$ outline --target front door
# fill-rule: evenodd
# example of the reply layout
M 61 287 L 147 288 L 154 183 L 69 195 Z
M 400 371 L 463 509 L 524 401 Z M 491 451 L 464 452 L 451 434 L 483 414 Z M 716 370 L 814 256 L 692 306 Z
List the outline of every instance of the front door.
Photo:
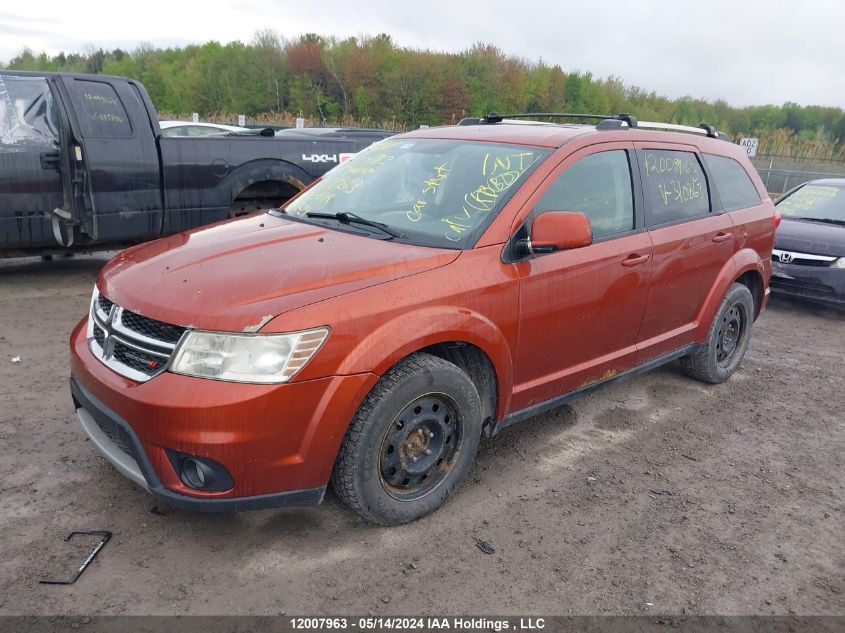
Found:
M 43 77 L 0 73 L 0 250 L 56 244 L 51 227 L 52 210 L 64 207 L 64 195 L 62 185 L 59 120 L 57 109 L 47 80 Z
M 591 383 L 610 377 L 633 366 L 636 355 L 635 343 L 644 311 L 651 268 L 651 243 L 639 213 L 639 182 L 632 179 L 633 147 L 623 142 L 583 150 L 565 159 L 529 202 L 534 207 L 528 221 L 547 210 L 584 212 L 591 221 L 594 241 L 590 246 L 531 257 L 516 264 L 520 279 L 520 326 L 515 363 L 512 410 L 520 410 Z
M 89 208 L 84 211 L 83 225 L 90 238 L 100 243 L 123 240 L 137 241 L 158 236 L 161 232 L 163 212 L 162 207 L 160 164 L 155 134 L 140 88 L 135 82 L 119 79 L 81 77 L 66 75 L 61 78 L 73 105 L 76 141 L 81 147 L 80 159 L 87 174 L 86 184 Z

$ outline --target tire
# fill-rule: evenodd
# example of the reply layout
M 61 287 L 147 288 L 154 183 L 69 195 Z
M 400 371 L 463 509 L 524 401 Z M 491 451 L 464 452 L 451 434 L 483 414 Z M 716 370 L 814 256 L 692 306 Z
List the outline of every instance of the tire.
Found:
M 714 384 L 726 382 L 739 366 L 743 359 L 750 341 L 751 329 L 754 318 L 754 302 L 750 290 L 744 285 L 734 282 L 729 288 L 719 308 L 708 332 L 707 339 L 700 349 L 692 355 L 680 359 L 681 366 L 689 376 L 703 382 Z
M 380 525 L 391 526 L 413 521 L 434 511 L 446 502 L 466 475 L 475 459 L 482 428 L 482 409 L 478 391 L 468 375 L 455 365 L 443 359 L 424 353 L 417 353 L 402 360 L 385 374 L 368 395 L 356 413 L 342 442 L 332 475 L 332 485 L 339 498 L 366 520 Z

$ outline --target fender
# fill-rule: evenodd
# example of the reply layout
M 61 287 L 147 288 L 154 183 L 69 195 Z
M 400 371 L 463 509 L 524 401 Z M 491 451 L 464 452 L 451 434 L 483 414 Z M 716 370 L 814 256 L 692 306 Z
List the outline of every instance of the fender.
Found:
M 764 283 L 767 278 L 765 267 L 757 252 L 749 248 L 745 248 L 736 252 L 724 265 L 720 271 L 697 316 L 695 321 L 697 325 L 695 329 L 694 338 L 695 342 L 702 342 L 706 337 L 713 319 L 726 292 L 731 284 L 748 271 L 757 271 Z
M 403 358 L 423 348 L 440 343 L 461 342 L 474 345 L 483 351 L 491 361 L 496 374 L 497 402 L 496 419 L 502 418 L 509 410 L 512 391 L 513 363 L 510 344 L 502 333 L 488 318 L 477 312 L 467 309 L 448 306 L 431 306 L 400 315 L 385 323 L 357 342 L 356 346 L 346 355 L 337 372 L 343 375 L 370 372 L 382 375 Z

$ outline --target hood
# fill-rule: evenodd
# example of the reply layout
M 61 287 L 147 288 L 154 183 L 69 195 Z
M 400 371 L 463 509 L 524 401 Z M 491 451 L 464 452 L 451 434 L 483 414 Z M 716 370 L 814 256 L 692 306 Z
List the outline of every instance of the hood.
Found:
M 845 227 L 837 225 L 799 220 L 792 220 L 783 215 L 781 223 L 776 232 L 775 248 L 782 250 L 840 257 L 845 256 Z
M 128 249 L 119 254 L 104 267 L 98 280 L 98 287 L 106 297 L 129 310 L 161 321 L 187 327 L 226 331 L 256 331 L 275 316 L 302 306 L 445 265 L 455 260 L 461 251 L 416 246 L 365 237 L 263 214 L 178 234 Z

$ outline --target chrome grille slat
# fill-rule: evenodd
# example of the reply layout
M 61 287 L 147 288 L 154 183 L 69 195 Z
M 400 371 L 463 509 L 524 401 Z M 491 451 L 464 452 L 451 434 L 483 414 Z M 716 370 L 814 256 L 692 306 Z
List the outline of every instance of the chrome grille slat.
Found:
M 112 339 L 136 351 L 138 351 L 161 358 L 166 360 L 169 359 L 171 354 L 165 353 L 150 349 L 134 343 L 120 335 L 116 334 L 112 334 Z
M 95 293 L 92 303 L 89 318 L 92 322 L 89 332 L 89 349 L 102 362 L 117 373 L 137 382 L 144 382 L 156 376 L 165 370 L 180 338 L 187 328 L 165 323 L 128 311 L 101 295 Z
M 772 261 L 788 264 L 818 267 L 831 267 L 838 258 L 835 256 L 822 255 L 778 249 L 772 249 Z

